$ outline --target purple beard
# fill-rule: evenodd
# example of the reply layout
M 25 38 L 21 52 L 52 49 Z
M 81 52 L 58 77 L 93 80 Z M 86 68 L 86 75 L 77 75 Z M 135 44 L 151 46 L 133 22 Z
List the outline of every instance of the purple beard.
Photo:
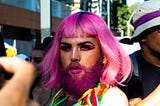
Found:
M 81 97 L 84 92 L 90 88 L 92 88 L 96 86 L 96 85 L 100 80 L 100 78 L 102 74 L 102 68 L 103 66 L 102 59 L 98 59 L 100 60 L 91 68 L 87 68 L 84 66 L 82 66 L 82 69 L 85 70 L 85 74 L 83 75 L 81 79 L 77 79 L 73 78 L 69 75 L 68 70 L 64 69 L 61 69 L 59 77 L 60 79 L 59 78 L 59 83 L 61 87 L 62 88 L 66 91 L 70 93 L 75 100 L 76 100 Z

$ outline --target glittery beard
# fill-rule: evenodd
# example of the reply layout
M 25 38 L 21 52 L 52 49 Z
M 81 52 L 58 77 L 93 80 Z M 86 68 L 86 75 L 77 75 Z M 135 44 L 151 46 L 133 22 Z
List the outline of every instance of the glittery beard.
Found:
M 60 72 L 60 81 L 59 79 L 61 87 L 66 91 L 70 93 L 75 100 L 76 100 L 81 97 L 84 92 L 90 88 L 92 88 L 96 86 L 96 85 L 100 80 L 100 78 L 102 74 L 102 66 L 103 68 L 102 58 L 100 58 L 96 64 L 91 68 L 87 68 L 84 66 L 80 66 L 83 68 L 81 69 L 85 71 L 84 77 L 83 75 L 81 78 L 81 79 L 72 78 L 69 74 L 67 70 L 66 69 L 62 69 Z

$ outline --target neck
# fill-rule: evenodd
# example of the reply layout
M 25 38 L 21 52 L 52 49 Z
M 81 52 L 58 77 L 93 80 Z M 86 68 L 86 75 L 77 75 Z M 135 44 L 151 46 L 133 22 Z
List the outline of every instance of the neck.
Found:
M 142 52 L 142 56 L 143 56 L 145 60 L 154 65 L 158 67 L 160 67 L 160 58 L 154 55 L 152 55 L 154 54 L 150 52 L 152 51 L 148 51 L 144 50 L 146 51 Z

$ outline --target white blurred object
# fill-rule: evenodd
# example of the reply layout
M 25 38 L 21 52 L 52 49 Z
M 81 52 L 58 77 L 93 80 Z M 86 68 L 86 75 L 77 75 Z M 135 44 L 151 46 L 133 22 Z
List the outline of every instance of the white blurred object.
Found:
M 140 47 L 139 43 L 133 43 L 132 45 L 128 44 L 120 43 L 123 48 L 125 49 L 128 54 L 130 54 L 140 49 Z
M 124 42 L 125 43 L 120 42 L 121 46 L 125 49 L 128 54 L 130 54 L 138 50 L 140 50 L 140 46 L 138 42 L 133 42 L 133 44 L 129 43 L 129 41 L 128 42 L 128 45 L 126 41 L 126 43 Z M 119 41 L 123 39 L 128 38 L 128 41 L 130 39 L 130 37 L 117 37 L 115 38 Z

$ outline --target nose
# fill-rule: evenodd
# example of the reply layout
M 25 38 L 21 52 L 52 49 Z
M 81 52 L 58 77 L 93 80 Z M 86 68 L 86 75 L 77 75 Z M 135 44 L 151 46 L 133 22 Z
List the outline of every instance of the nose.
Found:
M 72 49 L 71 57 L 71 61 L 74 62 L 79 62 L 80 61 L 80 57 L 79 50 L 78 51 L 75 47 L 74 49 Z

